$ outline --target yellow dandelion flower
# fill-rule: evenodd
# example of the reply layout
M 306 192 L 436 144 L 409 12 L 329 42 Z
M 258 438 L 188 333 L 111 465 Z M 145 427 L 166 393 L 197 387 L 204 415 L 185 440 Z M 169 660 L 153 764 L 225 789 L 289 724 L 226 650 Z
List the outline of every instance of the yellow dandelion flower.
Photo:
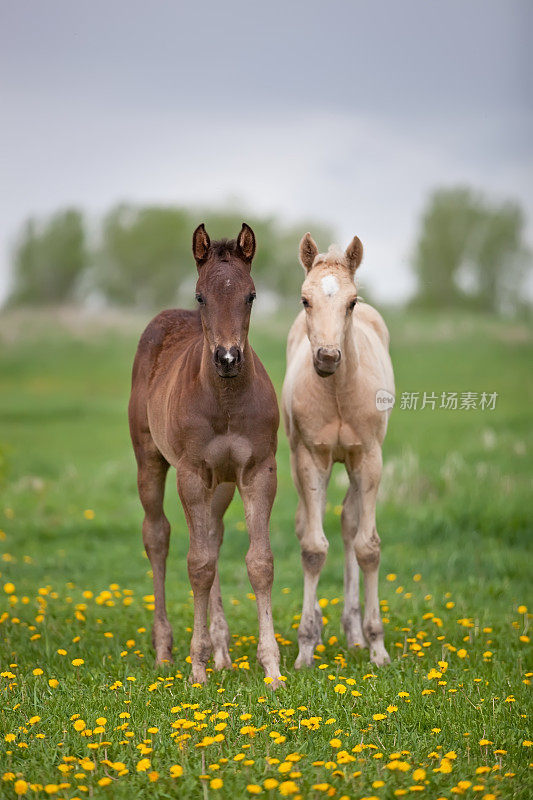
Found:
M 80 658 L 76 658 L 71 661 L 72 665 L 76 667 L 84 664 L 84 659 Z
M 339 694 L 344 694 L 347 690 L 346 686 L 342 684 L 338 684 L 334 686 L 334 691 Z
M 381 720 L 386 719 L 386 715 L 381 713 L 378 713 L 373 715 L 373 719 L 376 721 L 380 721 Z
M 146 771 L 150 768 L 151 764 L 150 759 L 146 758 L 142 758 L 137 764 L 136 767 L 136 771 L 139 772 L 144 772 Z
M 43 670 L 40 668 L 35 668 L 34 670 L 33 668 L 32 674 L 35 676 L 39 676 L 43 674 Z
M 285 781 L 279 784 L 278 791 L 283 796 L 288 796 L 299 793 L 298 785 L 294 781 L 290 780 L 291 781 Z
M 108 777 L 103 777 L 98 780 L 98 785 L 104 787 L 112 783 L 112 779 Z
M 3 588 L 5 593 L 9 595 L 14 593 L 15 591 L 15 585 L 11 582 L 6 582 Z M 24 781 L 21 781 L 21 783 L 25 783 Z M 27 788 L 27 784 L 26 783 L 26 788 Z
M 94 510 L 90 509 L 85 509 L 83 513 L 84 518 L 88 520 L 92 520 L 95 518 L 95 514 Z
M 20 779 L 14 782 L 14 790 L 16 795 L 19 796 L 25 795 L 28 789 L 28 784 L 24 779 Z
M 246 788 L 249 794 L 256 795 L 262 793 L 262 787 L 256 784 L 248 784 Z
M 417 782 L 423 781 L 426 776 L 426 772 L 423 768 L 419 768 L 413 771 L 413 779 Z
M 210 781 L 210 787 L 215 790 L 219 789 L 223 787 L 223 780 L 220 778 L 215 778 Z
M 264 780 L 263 784 L 265 789 L 270 790 L 275 788 L 279 785 L 279 781 L 277 779 L 273 778 L 268 778 Z
M 170 776 L 173 778 L 181 777 L 183 774 L 183 767 L 177 764 L 170 767 Z

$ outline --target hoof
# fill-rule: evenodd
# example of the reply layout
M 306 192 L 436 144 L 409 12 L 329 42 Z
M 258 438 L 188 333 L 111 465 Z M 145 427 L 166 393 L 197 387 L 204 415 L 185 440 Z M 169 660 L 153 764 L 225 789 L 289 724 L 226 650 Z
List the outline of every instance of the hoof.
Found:
M 225 669 L 232 669 L 233 665 L 229 653 L 225 652 L 221 652 L 219 653 L 215 653 L 213 657 L 214 659 L 214 670 L 219 671 Z
M 272 679 L 272 681 L 267 684 L 269 690 L 273 692 L 284 686 L 284 681 L 282 681 L 278 678 L 277 677 Z
M 207 675 L 205 667 L 194 667 L 188 681 L 192 684 L 207 684 Z
M 171 665 L 175 662 L 170 651 L 167 651 L 161 654 L 156 654 L 154 665 L 155 667 L 162 666 Z
M 314 666 L 314 658 L 313 653 L 307 654 L 300 653 L 297 658 L 294 665 L 295 669 L 299 670 L 303 668 L 310 668 Z
M 391 659 L 384 646 L 371 652 L 370 661 L 378 667 L 382 667 L 387 665 L 391 663 Z

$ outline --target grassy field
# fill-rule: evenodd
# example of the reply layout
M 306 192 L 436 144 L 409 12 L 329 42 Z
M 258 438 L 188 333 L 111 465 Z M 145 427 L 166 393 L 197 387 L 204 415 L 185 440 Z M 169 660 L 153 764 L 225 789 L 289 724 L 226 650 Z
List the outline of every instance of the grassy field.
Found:
M 293 672 L 302 585 L 299 552 L 293 526 L 296 497 L 289 473 L 287 442 L 282 434 L 278 452 L 279 488 L 271 523 L 276 570 L 273 604 L 286 687 L 272 695 L 255 660 L 257 621 L 244 563 L 247 541 L 240 500 L 229 507 L 220 574 L 233 643 L 234 670 L 212 675 L 206 688 L 189 686 L 187 658 L 193 610 L 186 571 L 187 533 L 171 472 L 165 507 L 173 529 L 167 576 L 169 616 L 174 629 L 175 665 L 155 672 L 150 639 L 152 586 L 140 535 L 141 515 L 126 416 L 131 362 L 144 319 L 90 320 L 78 315 L 6 315 L 0 319 L 0 639 L 2 703 L 0 747 L 0 797 L 121 798 L 239 798 L 243 797 L 366 798 L 531 798 L 533 786 L 528 770 L 533 736 L 528 717 L 532 669 L 527 606 L 531 599 L 532 333 L 523 326 L 481 318 L 389 314 L 398 399 L 384 450 L 385 468 L 377 520 L 382 542 L 381 599 L 391 666 L 377 672 L 365 654 L 348 652 L 339 622 L 342 609 L 342 548 L 338 516 L 346 482 L 340 468 L 333 475 L 324 527 L 332 545 L 319 587 L 326 628 L 314 671 Z M 402 392 L 498 392 L 495 410 L 401 409 Z M 279 389 L 282 383 L 287 320 L 256 320 L 252 340 Z

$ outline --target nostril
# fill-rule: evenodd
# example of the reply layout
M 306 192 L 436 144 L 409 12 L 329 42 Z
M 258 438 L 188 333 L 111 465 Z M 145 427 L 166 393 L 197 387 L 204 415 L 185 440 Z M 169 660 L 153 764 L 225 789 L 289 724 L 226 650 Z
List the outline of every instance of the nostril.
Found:
M 242 352 L 240 348 L 235 346 L 232 346 L 229 352 L 235 362 L 235 364 L 240 364 L 240 363 L 242 359 Z

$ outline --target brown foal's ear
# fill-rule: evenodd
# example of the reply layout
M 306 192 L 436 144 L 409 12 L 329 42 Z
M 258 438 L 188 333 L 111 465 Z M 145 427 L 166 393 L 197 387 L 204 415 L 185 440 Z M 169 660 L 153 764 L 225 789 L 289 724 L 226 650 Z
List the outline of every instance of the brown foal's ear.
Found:
M 247 264 L 251 264 L 255 254 L 256 248 L 256 242 L 254 233 L 251 227 L 244 222 L 243 221 L 241 230 L 237 238 L 237 245 L 238 251 L 241 257 Z
M 363 246 L 359 238 L 355 236 L 346 249 L 345 253 L 350 271 L 354 274 L 361 262 L 363 257 Z
M 205 229 L 204 223 L 201 223 L 196 229 L 193 234 L 192 247 L 193 254 L 198 267 L 202 266 L 207 257 L 210 245 L 210 239 Z
M 303 237 L 300 242 L 299 251 L 299 255 L 300 261 L 304 269 L 309 272 L 319 251 L 317 246 L 310 233 L 308 232 Z

